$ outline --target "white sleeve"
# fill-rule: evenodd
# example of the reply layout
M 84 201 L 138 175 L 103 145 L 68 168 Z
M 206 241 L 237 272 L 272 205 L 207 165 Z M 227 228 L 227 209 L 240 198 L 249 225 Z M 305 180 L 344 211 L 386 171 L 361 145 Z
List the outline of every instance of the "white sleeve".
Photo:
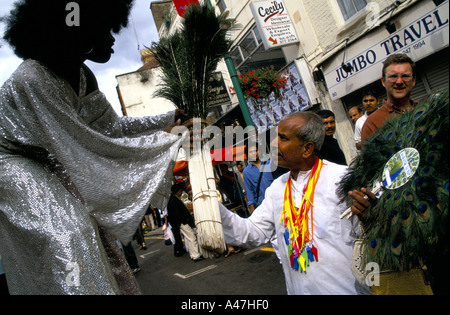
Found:
M 273 216 L 271 214 L 271 210 L 269 207 L 269 202 L 263 202 L 253 213 L 250 218 L 243 218 L 232 212 L 220 203 L 219 204 L 223 227 L 224 234 L 226 243 L 232 245 L 248 247 L 256 247 L 269 242 L 274 232 Z
M 359 125 L 357 120 L 357 123 L 355 125 L 354 139 L 356 143 L 360 142 L 361 140 L 361 132 L 362 126 L 360 123 Z

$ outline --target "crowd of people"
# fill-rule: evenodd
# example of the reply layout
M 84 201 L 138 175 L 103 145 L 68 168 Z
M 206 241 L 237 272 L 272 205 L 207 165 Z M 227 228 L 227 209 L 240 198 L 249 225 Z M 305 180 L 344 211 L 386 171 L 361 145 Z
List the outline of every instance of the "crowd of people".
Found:
M 338 143 L 334 137 L 336 126 L 333 111 L 323 110 L 315 114 L 308 112 L 294 113 L 283 118 L 278 125 L 278 140 L 272 144 L 278 147 L 278 156 L 264 161 L 259 160 L 258 148 L 250 147 L 248 151 L 249 163 L 244 169 L 241 162 L 234 178 L 225 164 L 220 167 L 227 184 L 219 186 L 226 188 L 223 192 L 229 196 L 233 196 L 232 184 L 244 183 L 242 189 L 246 194 L 246 203 L 249 209 L 250 217 L 245 217 L 232 212 L 221 204 L 221 213 L 227 244 L 240 247 L 255 246 L 271 241 L 285 273 L 288 294 L 371 294 L 371 289 L 356 281 L 349 268 L 352 257 L 353 244 L 357 236 L 362 233 L 359 229 L 359 220 L 363 220 L 364 212 L 376 198 L 372 192 L 365 188 L 348 193 L 355 200 L 351 208 L 355 215 L 352 221 L 346 222 L 341 220 L 340 216 L 347 206 L 341 203 L 336 191 L 336 187 L 347 172 L 347 163 Z M 387 57 L 382 72 L 382 82 L 386 89 L 387 97 L 382 107 L 378 109 L 379 97 L 374 91 L 367 91 L 361 96 L 365 111 L 355 107 L 349 110 L 349 116 L 355 124 L 355 145 L 361 150 L 364 146 L 364 141 L 378 129 L 383 127 L 383 123 L 389 116 L 400 115 L 413 109 L 415 105 L 410 96 L 415 83 L 415 63 L 406 55 L 398 54 Z M 297 243 L 297 239 L 292 239 L 291 220 L 311 220 L 311 228 L 318 232 L 298 236 L 304 241 L 302 247 Z M 302 251 L 307 253 L 314 248 L 319 251 L 320 262 L 311 264 L 308 268 L 302 268 L 307 274 L 299 273 L 298 259 L 302 256 Z M 312 212 L 309 218 L 292 218 L 286 205 L 297 209 L 308 208 L 309 203 L 314 205 L 314 218 Z M 449 290 L 437 274 L 431 276 L 431 284 L 435 294 L 445 293 Z M 280 173 L 264 172 L 264 169 L 274 162 L 278 164 Z M 293 193 L 292 201 L 287 200 L 286 190 Z M 411 293 L 410 288 L 405 287 L 405 292 Z M 313 191 L 312 195 L 306 195 L 309 190 Z
M 133 254 L 123 256 L 135 235 L 143 251 L 146 247 L 139 227 L 151 204 L 162 209 L 164 199 L 170 196 L 167 206 L 167 217 L 175 237 L 174 256 L 184 255 L 181 238 L 182 233 L 193 261 L 201 261 L 192 215 L 180 199 L 184 187 L 178 184 L 170 187 L 174 162 L 170 157 L 177 153 L 183 138 L 170 134 L 171 127 L 179 125 L 184 112 L 177 110 L 160 116 L 139 118 L 118 117 L 98 88 L 96 78 L 85 64 L 86 60 L 103 63 L 110 59 L 114 40 L 110 31 L 119 32 L 127 23 L 132 0 L 77 0 L 86 14 L 80 27 L 69 28 L 62 25 L 66 12 L 60 1 L 21 1 L 7 22 L 5 38 L 24 61 L 0 90 L 0 241 L 0 253 L 4 268 L 0 265 L 2 289 L 6 284 L 11 294 L 140 294 L 139 286 L 132 274 L 140 267 L 130 264 Z M 283 269 L 288 294 L 371 294 L 370 288 L 356 281 L 350 269 L 353 245 L 366 209 L 377 199 L 367 188 L 351 191 L 353 219 L 348 221 L 339 219 L 346 207 L 337 196 L 336 187 L 347 171 L 347 161 L 333 136 L 335 131 L 334 113 L 322 110 L 318 115 L 311 112 L 298 112 L 284 117 L 277 127 L 277 154 L 268 161 L 261 161 L 256 148 L 249 148 L 249 153 L 255 156 L 242 171 L 245 194 L 250 217 L 241 217 L 219 204 L 226 243 L 236 249 L 272 242 Z M 361 139 L 354 137 L 362 150 L 369 136 L 382 126 L 387 117 L 411 110 L 416 105 L 410 98 L 416 78 L 414 61 L 402 54 L 388 57 L 384 64 L 381 81 L 387 92 L 387 98 L 379 109 L 373 111 L 368 104 L 365 115 L 355 120 L 361 131 Z M 438 283 L 442 278 L 434 275 L 432 285 L 437 293 L 448 293 L 448 284 Z M 284 171 L 277 175 L 263 170 L 275 161 Z M 366 94 L 367 104 L 377 102 L 377 96 Z M 224 166 L 222 177 L 232 182 L 236 177 L 228 178 Z M 68 281 L 67 269 L 75 276 Z M 227 190 L 229 185 L 218 185 Z M 236 191 L 227 191 L 230 197 Z

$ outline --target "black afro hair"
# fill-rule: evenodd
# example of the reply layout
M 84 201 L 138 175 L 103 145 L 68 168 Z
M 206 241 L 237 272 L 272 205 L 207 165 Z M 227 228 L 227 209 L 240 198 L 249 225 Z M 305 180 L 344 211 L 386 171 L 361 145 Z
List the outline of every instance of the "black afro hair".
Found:
M 66 44 L 74 40 L 74 34 L 82 29 L 85 31 L 97 27 L 108 28 L 114 33 L 119 33 L 121 29 L 128 25 L 128 19 L 134 0 L 22 0 L 14 2 L 14 7 L 8 16 L 3 19 L 6 24 L 4 38 L 13 49 L 17 56 L 24 59 L 29 58 L 35 58 L 44 54 L 50 50 L 54 50 L 63 47 L 70 47 Z M 72 2 L 77 4 L 80 9 L 80 26 L 69 26 L 66 22 L 66 18 L 70 13 L 66 6 Z

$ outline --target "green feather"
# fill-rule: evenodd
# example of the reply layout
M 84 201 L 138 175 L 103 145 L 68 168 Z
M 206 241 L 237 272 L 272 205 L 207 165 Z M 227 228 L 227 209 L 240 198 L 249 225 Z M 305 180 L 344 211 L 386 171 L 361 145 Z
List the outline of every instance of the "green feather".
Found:
M 228 12 L 216 16 L 214 9 L 210 9 L 205 5 L 189 5 L 186 10 L 184 18 L 181 23 L 181 28 L 172 35 L 162 39 L 157 43 L 153 43 L 151 48 L 160 64 L 162 72 L 161 83 L 155 95 L 170 100 L 179 108 L 184 109 L 190 118 L 195 117 L 206 118 L 209 111 L 209 103 L 214 96 L 211 80 L 219 62 L 228 51 L 231 46 L 231 41 L 227 35 L 228 31 L 234 24 L 234 20 L 228 18 Z

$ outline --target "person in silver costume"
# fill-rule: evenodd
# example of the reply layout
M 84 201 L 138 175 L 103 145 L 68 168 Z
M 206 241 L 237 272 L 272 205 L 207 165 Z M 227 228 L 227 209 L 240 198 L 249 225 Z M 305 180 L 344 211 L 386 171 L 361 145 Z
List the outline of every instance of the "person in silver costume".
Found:
M 4 38 L 23 62 L 0 89 L 0 248 L 10 294 L 139 294 L 140 290 L 115 239 L 129 243 L 150 202 L 161 209 L 170 191 L 170 177 L 179 147 L 188 132 L 176 135 L 169 132 L 184 113 L 178 110 L 159 116 L 138 118 L 119 117 L 99 89 L 94 74 L 85 64 L 86 59 L 102 64 L 110 60 L 114 39 L 111 33 L 118 33 L 127 23 L 133 0 L 78 0 L 74 2 L 62 0 L 19 0 L 7 18 Z

